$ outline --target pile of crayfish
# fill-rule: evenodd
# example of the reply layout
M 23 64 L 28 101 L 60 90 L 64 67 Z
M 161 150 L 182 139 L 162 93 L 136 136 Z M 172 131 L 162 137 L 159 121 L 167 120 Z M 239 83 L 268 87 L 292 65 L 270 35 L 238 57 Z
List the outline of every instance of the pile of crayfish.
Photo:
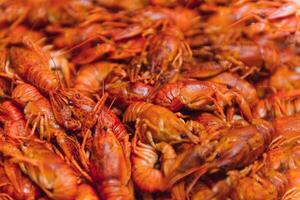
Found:
M 140 199 L 147 200 L 299 200 L 300 195 L 300 0 L 129 0 L 0 0 L 0 200 L 129 200 Z

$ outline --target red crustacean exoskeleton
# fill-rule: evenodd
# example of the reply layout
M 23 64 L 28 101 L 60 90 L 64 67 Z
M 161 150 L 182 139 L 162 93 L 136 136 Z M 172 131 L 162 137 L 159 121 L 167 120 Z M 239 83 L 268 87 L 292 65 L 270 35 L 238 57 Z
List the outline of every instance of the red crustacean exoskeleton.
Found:
M 125 155 L 127 167 L 129 169 L 131 169 L 130 157 L 131 149 L 131 144 L 129 140 L 129 135 L 124 125 L 119 119 L 111 110 L 104 106 L 103 107 L 100 111 L 98 117 L 98 123 L 97 127 L 100 128 L 107 128 L 111 130 L 111 131 L 119 142 L 123 150 L 124 155 Z
M 291 169 L 295 169 L 299 168 L 300 161 L 299 159 L 300 151 L 299 140 L 299 136 L 298 134 L 294 132 L 290 132 L 286 129 L 284 134 L 278 135 L 275 138 L 272 142 L 267 153 L 264 156 L 263 163 L 266 170 L 266 171 L 271 170 L 275 170 L 281 173 L 285 173 L 289 170 Z
M 228 129 L 224 137 L 221 137 L 220 141 L 215 143 L 211 141 L 207 143 L 197 145 L 178 156 L 174 169 L 168 177 L 168 185 L 171 186 L 182 178 L 195 172 L 197 176 L 193 179 L 198 179 L 202 176 L 207 173 L 243 167 L 248 165 L 261 156 L 271 142 L 273 134 L 273 127 L 269 122 L 262 120 L 254 120 L 252 125 Z M 196 181 L 192 181 L 189 185 L 188 192 L 191 190 Z
M 28 140 L 18 145 L 13 142 L 11 142 L 7 139 L 2 139 L 1 142 L 0 152 L 2 153 L 4 157 L 11 158 L 18 164 L 22 171 L 24 173 L 29 176 L 31 180 L 39 186 L 50 198 L 57 199 L 74 199 L 76 195 L 78 186 L 77 184 L 78 178 L 75 173 L 69 165 L 64 162 L 57 154 L 52 151 L 46 143 L 30 140 Z
M 300 90 L 298 88 L 297 90 L 278 92 L 266 97 L 266 98 L 259 100 L 254 107 L 253 112 L 254 117 L 259 118 L 269 118 L 269 119 L 281 117 L 285 116 L 289 116 L 295 114 L 299 111 L 299 94 Z
M 24 108 L 24 113 L 26 118 L 28 122 L 27 123 L 32 125 L 32 131 L 34 132 L 36 128 L 39 130 L 40 138 L 46 138 L 49 140 L 55 135 L 55 131 L 58 131 L 60 128 L 55 119 L 52 110 L 50 102 L 33 86 L 25 83 L 22 83 L 17 85 L 14 89 L 12 93 L 12 97 L 14 101 L 21 105 L 22 108 Z
M 28 47 L 11 47 L 9 52 L 11 63 L 15 70 L 18 75 L 26 81 L 27 81 L 46 93 L 59 88 L 59 81 L 56 75 L 50 68 L 48 64 L 48 60 L 47 60 L 36 50 L 32 49 Z
M 65 80 L 65 84 L 70 87 L 70 74 L 74 67 L 60 51 L 56 51 L 49 49 L 49 46 L 42 46 L 35 42 L 27 36 L 23 36 L 20 44 L 13 45 L 9 50 L 9 60 L 13 69 L 17 75 L 23 79 L 24 81 L 28 82 L 36 87 L 46 94 L 59 88 L 62 86 L 62 79 Z M 62 74 L 62 78 L 58 76 Z
M 269 86 L 276 89 L 278 91 L 284 91 L 289 90 L 296 89 L 300 88 L 300 73 L 295 70 L 297 69 L 291 69 L 287 66 L 283 66 L 281 67 L 276 69 L 276 70 L 271 76 L 268 81 Z
M 228 45 L 228 47 L 233 53 L 237 54 L 238 59 L 244 63 L 249 66 L 255 66 L 260 67 L 263 65 L 263 61 L 264 61 L 258 45 L 255 42 L 246 40 L 244 41 L 242 41 L 237 44 L 232 44 Z
M 273 124 L 275 131 L 275 135 L 278 136 L 283 136 L 287 134 L 294 134 L 295 136 L 300 133 L 300 128 L 299 123 L 300 117 L 299 113 L 295 113 L 297 114 L 290 116 L 279 117 L 273 120 Z
M 192 195 L 192 199 L 206 199 L 208 200 L 213 199 L 220 200 L 228 198 L 235 200 L 245 199 L 249 200 L 268 199 L 273 200 L 280 199 L 284 194 L 287 188 L 288 180 L 284 173 L 281 173 L 275 170 L 270 169 L 264 166 L 264 160 L 259 161 L 247 167 L 240 171 L 229 171 L 226 178 L 219 181 L 215 183 L 210 187 L 203 187 Z
M 0 184 L 1 182 L 0 191 L 4 192 L 10 196 L 14 199 L 26 200 L 29 199 L 35 199 L 41 196 L 41 192 L 39 188 L 26 176 L 22 173 L 18 165 L 9 161 L 10 160 L 5 160 L 1 162 L 0 173 Z
M 143 51 L 147 42 L 146 38 L 142 37 L 136 37 L 124 42 L 125 41 L 120 41 L 116 42 L 115 50 L 109 55 L 109 59 L 112 60 L 116 60 L 118 61 L 133 58 L 141 53 L 143 53 Z
M 299 199 L 299 167 L 300 161 L 299 163 L 300 147 L 298 143 L 299 139 L 299 135 L 292 132 L 285 131 L 287 132 L 285 134 L 278 137 L 281 140 L 277 140 L 273 145 L 272 143 L 271 149 L 267 152 L 265 157 L 263 161 L 264 167 L 265 172 L 273 171 L 274 170 L 284 175 L 284 177 L 286 180 L 284 186 L 281 186 L 281 190 L 278 186 L 277 188 L 280 192 L 279 191 L 279 196 L 286 200 L 291 199 Z M 276 183 L 280 183 L 278 177 L 274 177 L 274 175 L 268 177 Z
M 102 6 L 110 8 L 116 8 L 124 10 L 129 10 L 127 11 L 135 10 L 144 6 L 145 6 L 146 2 L 140 0 L 136 0 L 130 1 L 126 0 L 121 2 L 115 1 L 109 1 L 101 0 L 97 0 L 97 3 L 101 5 Z
M 174 70 L 179 71 L 182 66 L 183 61 L 191 58 L 192 54 L 191 50 L 187 43 L 185 43 L 184 38 L 181 31 L 175 27 L 171 26 L 162 31 L 156 35 L 150 38 L 151 41 L 148 47 L 148 52 L 147 59 L 152 73 L 165 73 L 169 70 Z
M 285 45 L 279 45 L 275 43 L 285 44 L 291 39 L 293 43 L 297 43 L 298 17 L 299 13 L 297 10 L 299 7 L 299 2 L 291 0 L 293 1 L 275 1 L 253 2 L 247 2 L 234 6 L 232 13 L 237 13 L 232 18 L 235 22 L 230 26 L 234 28 L 233 31 L 236 31 L 236 25 L 241 25 L 238 30 L 241 30 L 242 35 L 247 35 L 247 37 L 258 45 L 264 67 L 269 71 L 274 72 L 275 69 L 282 66 L 282 62 L 286 59 L 284 52 L 287 49 Z M 236 43 L 234 39 L 232 43 Z
M 0 0 L 0 199 L 11 200 L 49 200 L 104 200 L 163 199 L 186 200 L 296 200 L 300 199 L 300 133 L 300 80 L 299 76 L 300 56 L 300 0 L 237 0 L 136 0 L 132 1 L 102 0 L 87 1 L 83 0 Z
M 87 184 L 83 184 L 85 183 L 79 185 L 75 200 L 100 200 L 100 199 L 97 194 L 93 187 Z
M 203 125 L 206 131 L 206 132 L 210 133 L 214 133 L 218 130 L 220 130 L 225 129 L 230 127 L 230 124 L 227 122 L 223 120 L 220 117 L 210 113 L 205 112 L 195 116 L 194 119 L 196 121 Z
M 235 90 L 241 94 L 247 101 L 250 105 L 254 105 L 258 101 L 258 97 L 257 92 L 254 86 L 249 82 L 241 78 L 237 75 L 231 73 L 225 72 L 224 72 L 210 79 L 212 81 L 217 83 L 224 84 Z
M 282 198 L 283 200 L 298 199 L 300 198 L 300 191 L 299 193 L 300 185 L 300 178 L 299 180 L 300 173 L 300 169 L 298 168 L 294 168 L 296 169 L 290 169 L 286 174 L 288 180 L 287 189 L 285 193 Z
M 10 89 L 10 84 L 8 80 L 5 78 L 11 78 L 11 76 L 4 72 L 6 71 L 5 67 L 7 63 L 7 50 L 4 48 L 0 48 L 0 66 L 1 64 L 0 71 L 0 97 L 7 97 L 8 93 L 9 94 L 11 87 Z
M 237 181 L 235 188 L 233 188 L 232 194 L 229 195 L 232 199 L 237 200 L 241 198 L 252 200 L 260 199 L 260 198 L 276 200 L 283 196 L 284 192 L 285 192 L 287 183 L 287 179 L 284 174 L 278 172 L 273 170 L 268 171 L 264 171 L 264 169 L 263 168 L 262 172 L 251 173 Z
M 172 146 L 164 142 L 159 143 L 155 145 L 155 148 L 148 144 L 143 144 L 138 138 L 138 129 L 134 138 L 132 142 L 132 153 L 131 157 L 132 167 L 132 177 L 135 184 L 141 191 L 146 192 L 162 192 L 167 190 L 167 182 L 166 178 L 168 174 L 171 170 L 176 158 L 176 154 Z M 161 153 L 161 169 L 156 169 L 155 166 L 159 159 L 157 151 Z
M 23 107 L 24 107 L 24 113 L 27 120 L 27 124 L 32 124 L 32 133 L 37 129 L 39 133 L 41 139 L 46 139 L 49 141 L 53 138 L 55 138 L 57 143 L 60 147 L 66 156 L 79 172 L 83 174 L 88 179 L 90 179 L 89 175 L 80 167 L 79 160 L 83 161 L 86 169 L 88 168 L 86 165 L 85 159 L 80 149 L 79 143 L 76 139 L 66 135 L 65 131 L 58 125 L 54 117 L 51 106 L 50 102 L 43 96 L 39 92 L 35 87 L 29 84 L 23 83 L 17 85 L 13 91 L 12 94 L 13 99 Z
M 155 141 L 156 142 L 175 142 L 191 141 L 195 143 L 199 141 L 198 137 L 192 134 L 187 125 L 181 120 L 172 112 L 166 108 L 149 103 L 143 102 L 136 102 L 129 105 L 123 117 L 124 122 L 129 122 L 136 121 L 136 126 L 140 131 L 140 138 L 142 142 L 147 142 L 153 145 Z
M 100 195 L 101 199 L 124 199 L 129 200 L 134 199 L 133 193 L 130 182 L 130 169 L 126 160 L 126 156 L 123 151 L 122 147 L 114 134 L 111 129 L 107 129 L 100 124 L 96 126 L 96 131 L 93 137 L 93 141 L 90 162 L 90 169 L 92 178 Z
M 104 40 L 103 43 L 97 45 L 89 48 L 83 48 L 83 49 L 72 61 L 72 63 L 77 64 L 88 64 L 109 53 L 112 53 L 115 49 L 115 44 L 111 42 L 108 42 Z M 84 45 L 84 42 L 83 43 Z
M 8 136 L 13 137 L 24 136 L 22 137 L 30 136 L 30 130 L 26 128 L 26 121 L 23 115 L 19 109 L 10 101 L 6 101 L 0 104 L 0 122 L 3 123 L 4 127 L 5 134 L 10 135 Z
M 98 34 L 102 34 L 104 32 L 109 32 L 108 27 L 103 26 L 100 24 L 91 24 L 87 26 L 73 27 L 63 27 L 55 25 L 49 25 L 46 29 L 47 32 L 58 35 L 54 38 L 53 43 L 54 45 L 59 48 L 63 48 L 68 47 L 68 48 L 73 47 L 89 38 L 94 36 Z M 106 28 L 108 29 L 103 29 Z
M 126 19 L 133 23 L 125 25 L 123 29 L 119 30 L 116 27 L 114 32 L 112 32 L 112 38 L 116 41 L 133 38 L 142 35 L 142 37 L 146 33 L 152 32 L 154 28 L 156 28 L 163 23 L 167 21 L 173 25 L 178 27 L 185 35 L 192 35 L 196 32 L 199 25 L 199 21 L 200 17 L 196 13 L 194 10 L 178 6 L 173 9 L 155 6 L 148 7 L 141 9 L 136 10 L 132 12 L 124 13 L 119 13 L 119 15 L 114 15 L 114 19 L 117 20 L 120 18 Z M 97 20 L 97 17 L 101 19 L 104 15 L 95 15 L 94 20 L 87 20 L 90 22 Z
M 5 42 L 9 44 L 18 44 L 22 42 L 23 36 L 25 36 L 31 40 L 33 41 L 37 41 L 42 39 L 42 38 L 46 36 L 42 33 L 37 31 L 31 30 L 25 26 L 21 25 L 18 25 L 12 29 L 8 29 L 6 35 L 6 36 L 3 42 Z
M 73 87 L 77 90 L 89 96 L 95 95 L 98 94 L 101 88 L 104 87 L 104 84 L 108 84 L 112 82 L 116 81 L 116 79 L 121 78 L 126 74 L 124 70 L 121 68 L 125 67 L 121 65 L 116 63 L 106 62 L 98 62 L 96 63 L 82 66 L 78 72 L 78 73 L 74 82 L 74 86 Z M 112 76 L 112 80 L 108 80 L 106 79 Z
M 103 57 L 107 56 L 109 60 L 120 61 L 132 58 L 135 56 L 140 54 L 144 49 L 147 42 L 146 38 L 142 37 L 131 38 L 125 41 L 118 41 L 123 38 L 113 38 L 117 41 L 113 42 L 106 39 L 102 39 L 103 43 L 99 44 L 90 46 L 83 46 L 84 44 L 89 42 L 103 36 L 97 36 L 97 35 L 90 38 L 74 47 L 75 49 L 81 47 L 82 51 L 72 60 L 73 63 L 78 64 L 86 64 L 91 63 Z M 109 35 L 115 35 L 113 34 L 106 33 Z
M 283 145 L 279 147 L 272 149 L 270 149 L 267 153 L 265 157 L 265 167 L 268 169 L 275 170 L 282 173 L 286 173 L 288 170 L 292 169 L 299 168 L 300 163 L 299 160 L 300 147 L 294 141 L 294 144 L 289 143 L 288 145 Z M 289 138 L 286 139 L 289 140 Z
M 115 101 L 118 106 L 122 108 L 125 107 L 125 108 L 132 103 L 136 101 L 146 101 L 151 92 L 153 87 L 147 84 L 137 81 L 135 82 L 124 82 L 112 84 L 107 85 L 106 90 L 109 94 L 115 96 L 113 97 L 117 99 Z
M 195 116 L 193 119 L 195 121 L 199 123 L 204 127 L 206 132 L 213 135 L 216 134 L 216 135 L 220 134 L 217 132 L 232 127 L 241 127 L 249 125 L 249 123 L 248 121 L 244 119 L 239 117 L 238 118 L 234 118 L 237 116 L 232 116 L 231 114 L 227 114 L 227 119 L 225 120 L 220 117 L 210 113 L 206 113 L 206 112 Z
M 277 196 L 277 191 L 274 185 L 268 180 L 256 174 L 249 174 L 249 169 L 245 168 L 244 170 L 238 171 L 229 171 L 226 178 L 216 182 L 210 187 L 205 185 L 201 187 L 192 195 L 192 200 L 202 199 L 209 200 L 213 199 L 216 200 L 220 200 L 228 198 L 235 200 L 243 199 L 258 200 L 261 196 L 265 199 L 277 199 L 278 195 Z
M 98 118 L 100 118 L 107 122 L 104 126 L 110 127 L 116 136 L 124 146 L 124 153 L 125 151 L 128 158 L 129 156 L 130 149 L 128 146 L 128 136 L 123 126 L 117 117 L 106 108 L 105 109 L 104 104 L 108 96 L 107 94 L 104 94 L 98 102 L 96 103 L 91 99 L 81 93 L 75 89 L 69 89 L 63 91 L 59 90 L 54 93 L 50 93 L 50 99 L 52 104 L 52 108 L 54 115 L 56 119 L 59 124 L 67 129 L 74 130 L 81 130 L 82 136 L 84 140 L 82 146 L 84 149 L 85 142 L 88 138 L 89 134 L 88 133 L 91 128 L 96 124 Z
M 85 127 L 85 122 L 95 124 L 96 122 L 94 116 L 89 116 L 95 111 L 96 103 L 91 99 L 87 96 L 77 90 L 72 88 L 65 90 L 59 90 L 50 93 L 50 100 L 55 118 L 59 124 L 67 129 L 74 130 L 79 130 Z M 92 122 L 87 122 L 88 120 L 92 120 Z
M 284 37 L 287 35 L 293 34 L 298 31 L 299 12 L 300 3 L 296 0 L 288 0 L 286 1 L 282 1 L 280 5 L 273 12 L 269 13 L 267 17 L 270 21 L 274 27 L 276 27 L 275 32 L 271 33 L 273 37 L 278 38 Z
M 88 159 L 85 154 L 85 153 L 82 149 L 80 144 L 76 137 L 69 135 L 68 135 L 63 131 L 57 131 L 55 134 L 55 139 L 57 144 L 62 151 L 64 156 L 67 161 L 69 161 L 73 168 L 76 169 L 77 174 L 80 175 L 90 181 L 91 181 L 91 177 L 88 173 L 89 169 L 88 164 Z
M 249 104 L 246 100 L 240 93 L 230 90 L 224 85 L 208 81 L 186 80 L 182 80 L 175 83 L 170 83 L 163 86 L 157 93 L 154 102 L 159 105 L 166 107 L 173 111 L 177 111 L 185 107 L 198 110 L 203 109 L 209 109 L 212 105 L 216 106 L 214 107 L 219 113 L 223 114 L 222 106 L 227 105 L 231 105 L 234 101 L 239 105 L 241 112 L 246 118 L 250 120 L 253 119 Z
M 30 1 L 26 0 L 21 2 L 13 0 L 11 1 L 2 3 L 3 5 L 1 16 L 1 23 L 8 23 L 12 27 L 21 24 L 25 21 L 27 22 L 29 26 L 37 25 L 39 26 L 44 25 L 51 22 L 58 24 L 70 25 L 83 19 L 81 18 L 86 15 L 85 10 L 92 5 L 89 3 L 85 3 L 73 1 L 67 1 L 63 3 L 59 1 L 37 0 Z M 37 13 L 30 12 L 30 10 L 36 10 Z
M 279 199 L 282 195 L 281 187 L 283 186 L 284 187 L 286 183 L 286 179 L 284 175 L 279 173 L 275 171 L 272 175 L 274 179 L 278 180 L 274 181 L 270 178 L 258 175 L 254 175 L 247 177 L 245 177 L 238 181 L 238 182 L 231 195 L 230 195 L 232 199 L 237 200 L 241 198 L 252 200 L 256 200 L 261 198 L 266 199 L 274 200 Z M 280 185 L 276 185 L 276 181 L 281 183 Z
M 297 189 L 290 187 L 294 184 L 297 184 L 298 180 L 297 176 L 299 168 L 299 136 L 292 132 L 288 132 L 286 129 L 286 133 L 281 135 L 273 140 L 268 150 L 261 159 L 237 173 L 237 171 L 228 171 L 226 180 L 222 180 L 214 184 L 211 189 L 200 189 L 194 196 L 195 199 L 202 197 L 205 199 L 210 199 L 214 198 L 221 199 L 228 197 L 235 200 L 244 199 L 257 200 L 262 198 L 267 199 L 288 199 L 292 197 L 297 197 Z
M 212 77 L 230 69 L 231 65 L 228 61 L 220 61 L 219 63 L 217 62 L 212 61 L 202 62 L 200 63 L 196 61 L 195 62 L 191 62 L 186 66 L 187 70 L 184 74 L 185 77 L 190 78 L 195 78 L 202 79 Z
M 142 23 L 147 23 L 151 22 L 154 23 L 158 21 L 168 21 L 173 22 L 171 23 L 175 25 L 186 35 L 191 35 L 195 33 L 200 24 L 200 18 L 196 13 L 194 10 L 179 6 L 177 6 L 174 8 L 169 8 L 157 6 L 153 6 L 141 9 L 135 11 L 131 14 L 134 21 Z
M 104 106 L 99 113 L 99 115 L 98 120 L 99 118 L 98 126 L 106 127 L 110 129 L 112 129 L 111 130 L 119 141 L 121 144 L 122 142 L 122 140 L 128 140 L 128 134 L 124 125 L 116 115 L 111 110 Z M 122 143 L 123 149 L 124 147 Z

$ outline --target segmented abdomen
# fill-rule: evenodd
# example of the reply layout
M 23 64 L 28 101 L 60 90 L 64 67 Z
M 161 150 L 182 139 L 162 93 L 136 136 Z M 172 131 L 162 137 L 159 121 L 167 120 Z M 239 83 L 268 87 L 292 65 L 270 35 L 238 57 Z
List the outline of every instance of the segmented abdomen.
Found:
M 2 113 L 6 115 L 9 121 L 10 120 L 15 121 L 24 120 L 24 118 L 20 110 L 14 105 L 13 104 L 13 103 L 9 101 L 7 101 L 3 102 L 0 106 L 0 109 L 1 113 L 0 111 L 1 115 Z
M 24 48 L 16 47 L 12 47 L 10 50 L 10 56 L 12 65 L 16 70 L 19 76 L 20 76 L 40 89 L 45 92 L 49 92 L 50 91 L 58 88 L 59 87 L 59 83 L 55 74 L 50 68 L 48 65 L 48 60 L 46 60 L 34 51 Z
M 24 105 L 30 101 L 36 101 L 43 97 L 37 89 L 33 86 L 29 84 L 23 83 L 16 86 L 12 93 L 12 98 L 22 105 L 24 106 Z
M 125 113 L 124 112 L 123 121 L 126 122 L 130 122 L 135 121 L 142 112 L 152 106 L 154 104 L 143 102 L 135 102 L 128 106 L 128 107 Z

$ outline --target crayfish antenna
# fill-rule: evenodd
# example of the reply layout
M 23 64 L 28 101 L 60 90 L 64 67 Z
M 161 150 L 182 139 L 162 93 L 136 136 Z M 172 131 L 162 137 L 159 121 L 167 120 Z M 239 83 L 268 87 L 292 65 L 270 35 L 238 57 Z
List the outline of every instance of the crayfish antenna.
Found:
M 95 106 L 93 112 L 93 114 L 96 114 L 100 112 L 100 111 L 103 107 L 108 97 L 108 93 L 104 93 Z
M 83 46 L 84 45 L 96 39 L 99 39 L 105 42 L 108 42 L 109 44 L 110 40 L 103 36 L 99 34 L 96 34 L 96 35 L 86 39 L 86 40 L 83 41 L 78 44 L 77 44 L 70 48 L 64 51 L 62 51 L 62 54 L 66 54 L 71 52 L 76 49 Z
M 61 63 L 60 64 L 60 69 L 62 73 L 63 77 L 64 80 L 67 87 L 70 87 L 71 85 L 71 74 L 75 74 L 76 71 L 75 68 L 74 64 L 70 63 L 66 58 L 56 58 L 61 60 L 57 62 Z M 60 50 L 54 52 L 54 57 L 56 57 L 63 56 Z M 57 69 L 57 66 L 54 65 L 54 68 Z M 56 64 L 56 63 L 53 59 L 53 63 Z M 61 82 L 60 85 L 62 85 Z
M 63 83 L 62 85 L 62 82 L 60 78 L 59 73 L 58 73 L 56 64 L 52 57 L 50 57 L 52 63 L 53 63 L 55 71 L 55 75 L 57 79 L 59 84 L 59 88 L 63 89 L 64 91 L 65 88 Z
M 187 193 L 190 192 L 193 187 L 201 176 L 203 176 L 209 169 L 209 163 L 207 163 L 205 164 L 200 166 L 194 167 L 190 169 L 184 171 L 184 172 L 173 175 L 172 172 L 169 177 L 167 177 L 168 188 L 170 188 L 176 183 L 183 178 L 188 176 L 196 172 L 196 176 L 188 187 L 187 189 Z
M 197 182 L 209 169 L 209 164 L 207 163 L 202 166 L 198 167 L 197 171 L 196 169 L 195 177 L 193 177 L 193 179 L 189 185 L 188 185 L 186 189 L 186 192 L 187 198 L 189 194 Z
M 114 97 L 110 104 L 108 108 L 108 110 L 112 110 L 111 109 L 116 99 L 116 97 Z

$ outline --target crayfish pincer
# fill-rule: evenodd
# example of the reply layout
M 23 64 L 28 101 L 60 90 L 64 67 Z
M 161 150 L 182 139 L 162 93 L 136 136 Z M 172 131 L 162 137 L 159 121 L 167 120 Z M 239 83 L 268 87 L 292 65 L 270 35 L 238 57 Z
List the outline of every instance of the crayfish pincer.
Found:
M 272 139 L 273 133 L 273 127 L 269 122 L 259 119 L 257 120 L 253 120 L 252 124 L 247 126 L 228 129 L 226 134 L 218 141 L 210 141 L 207 143 L 196 145 L 179 156 L 175 165 L 174 170 L 170 174 L 168 178 L 168 183 L 170 187 L 183 178 L 191 174 L 195 174 L 194 181 L 192 181 L 187 191 L 188 193 L 199 178 L 208 173 L 213 173 L 219 171 L 241 168 L 250 164 L 262 155 L 265 150 L 266 150 Z M 207 150 L 204 154 L 203 150 Z
M 127 109 L 125 113 L 123 118 L 124 122 L 129 122 L 136 121 L 136 128 L 138 128 L 140 133 L 141 140 L 154 144 L 154 142 L 171 142 L 176 143 L 186 141 L 191 141 L 198 144 L 199 138 L 192 134 L 187 125 L 181 120 L 172 112 L 166 108 L 149 103 L 143 102 L 135 102 L 130 105 Z

